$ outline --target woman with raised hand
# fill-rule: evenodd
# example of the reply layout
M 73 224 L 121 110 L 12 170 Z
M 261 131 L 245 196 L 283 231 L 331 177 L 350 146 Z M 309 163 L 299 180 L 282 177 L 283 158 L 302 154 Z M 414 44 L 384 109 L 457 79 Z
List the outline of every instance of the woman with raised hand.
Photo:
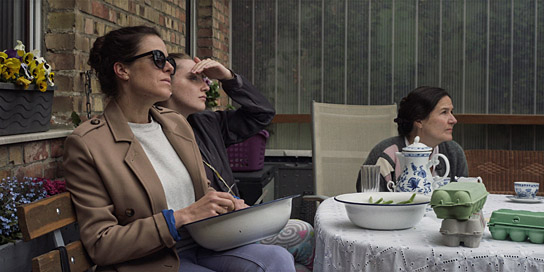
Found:
M 192 129 L 183 116 L 174 111 L 153 106 L 157 102 L 167 100 L 171 95 L 171 76 L 176 73 L 176 62 L 167 54 L 166 46 L 155 29 L 143 25 L 113 30 L 95 41 L 89 56 L 89 64 L 97 74 L 101 89 L 110 100 L 102 116 L 88 121 L 79 126 L 65 141 L 64 165 L 67 188 L 71 193 L 78 219 L 82 241 L 93 262 L 98 266 L 97 271 L 294 271 L 293 257 L 284 249 L 277 246 L 249 245 L 222 252 L 215 252 L 199 247 L 185 231 L 178 231 L 184 224 L 235 210 L 235 198 L 229 193 L 215 191 L 209 185 Z
M 172 53 L 171 56 L 175 59 L 178 70 L 172 78 L 172 98 L 158 104 L 176 110 L 186 117 L 192 127 L 203 158 L 203 163 L 212 186 L 218 191 L 231 192 L 239 196 L 238 191 L 229 162 L 226 147 L 241 142 L 256 134 L 267 126 L 272 120 L 275 114 L 274 108 L 264 96 L 249 82 L 242 76 L 233 72 L 215 60 L 194 58 L 182 53 Z M 263 244 L 273 244 L 283 246 L 292 253 L 297 264 L 297 270 L 304 271 L 312 268 L 315 243 L 314 238 L 313 227 L 308 223 L 301 220 L 291 219 L 279 234 L 259 242 Z M 206 110 L 206 93 L 209 89 L 207 82 L 210 78 L 219 80 L 226 94 L 241 107 L 235 110 L 217 111 Z M 243 200 L 237 200 L 236 204 L 245 207 Z
M 388 191 L 386 185 L 389 180 L 396 182 L 401 174 L 401 170 L 395 153 L 401 151 L 405 147 L 413 143 L 416 136 L 420 136 L 420 142 L 433 148 L 431 156 L 437 153 L 443 154 L 448 158 L 450 166 L 450 176 L 452 180 L 456 176 L 468 176 L 468 168 L 466 158 L 462 147 L 452 139 L 453 128 L 457 121 L 453 114 L 454 109 L 451 97 L 443 88 L 423 86 L 413 90 L 400 101 L 396 122 L 398 127 L 398 136 L 386 139 L 376 145 L 371 151 L 364 165 L 380 165 L 380 191 Z M 443 176 L 446 170 L 442 162 L 432 169 L 433 176 Z M 359 176 L 356 183 L 357 191 L 360 191 L 361 177 Z

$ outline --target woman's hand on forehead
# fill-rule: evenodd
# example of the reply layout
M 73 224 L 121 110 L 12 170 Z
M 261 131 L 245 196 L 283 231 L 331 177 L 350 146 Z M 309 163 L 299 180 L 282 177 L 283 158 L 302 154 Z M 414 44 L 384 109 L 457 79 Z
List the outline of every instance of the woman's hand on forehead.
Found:
M 231 79 L 234 77 L 230 70 L 228 69 L 220 63 L 216 61 L 211 59 L 207 59 L 201 60 L 197 57 L 195 57 L 194 60 L 196 63 L 191 70 L 192 73 L 203 74 L 208 77 L 212 79 L 216 79 L 220 80 Z

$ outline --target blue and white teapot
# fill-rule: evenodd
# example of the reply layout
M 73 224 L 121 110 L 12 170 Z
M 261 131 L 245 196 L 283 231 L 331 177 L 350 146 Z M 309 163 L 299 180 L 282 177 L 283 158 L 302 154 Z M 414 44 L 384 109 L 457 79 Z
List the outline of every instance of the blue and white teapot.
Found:
M 433 183 L 435 180 L 432 176 L 430 168 L 439 164 L 440 162 L 438 158 L 442 157 L 446 165 L 446 171 L 442 179 L 448 176 L 450 168 L 449 161 L 443 154 L 435 154 L 429 159 L 433 149 L 418 141 L 421 139 L 417 135 L 414 140 L 414 143 L 403 148 L 401 152 L 395 152 L 402 172 L 396 184 L 392 180 L 388 181 L 387 185 L 388 191 L 403 192 L 414 192 L 427 195 L 431 194 L 433 190 Z

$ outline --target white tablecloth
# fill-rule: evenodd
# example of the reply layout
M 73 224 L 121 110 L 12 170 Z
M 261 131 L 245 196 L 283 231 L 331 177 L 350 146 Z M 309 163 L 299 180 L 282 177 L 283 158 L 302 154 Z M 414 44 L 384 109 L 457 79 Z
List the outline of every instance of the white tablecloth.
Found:
M 316 251 L 314 266 L 314 271 L 479 271 L 544 271 L 544 244 L 535 244 L 528 242 L 515 242 L 508 240 L 493 240 L 487 226 L 478 248 L 459 247 L 449 247 L 444 245 L 442 234 L 439 232 L 442 219 L 438 219 L 432 210 L 426 212 L 425 217 L 413 228 L 404 230 L 388 231 L 367 230 L 353 225 L 348 218 L 343 204 L 329 198 L 320 204 L 315 217 Z M 544 203 L 530 204 L 510 202 L 505 195 L 489 195 L 483 210 L 484 217 L 489 221 L 492 211 L 502 208 L 535 211 L 544 211 Z

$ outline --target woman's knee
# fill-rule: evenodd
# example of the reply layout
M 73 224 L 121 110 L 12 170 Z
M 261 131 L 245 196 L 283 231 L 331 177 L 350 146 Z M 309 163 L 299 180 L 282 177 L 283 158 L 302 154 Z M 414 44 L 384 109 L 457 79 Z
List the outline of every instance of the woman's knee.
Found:
M 292 254 L 284 248 L 280 246 L 272 245 L 268 245 L 269 248 L 267 254 L 269 256 L 266 260 L 265 271 L 295 271 L 294 264 L 294 259 Z

